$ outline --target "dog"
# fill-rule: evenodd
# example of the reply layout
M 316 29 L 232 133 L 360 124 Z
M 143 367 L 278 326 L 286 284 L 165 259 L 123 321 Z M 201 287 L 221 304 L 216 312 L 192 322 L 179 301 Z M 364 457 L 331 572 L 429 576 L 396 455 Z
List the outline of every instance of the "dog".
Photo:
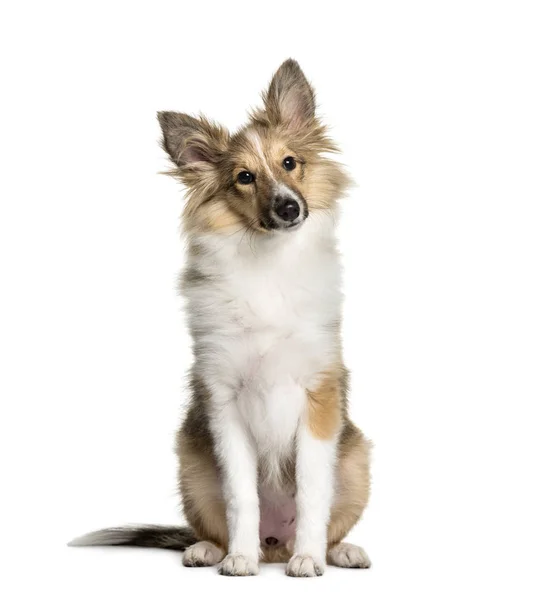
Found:
M 329 157 L 338 150 L 317 116 L 315 94 L 297 62 L 290 58 L 279 67 L 263 97 L 263 106 L 250 114 L 249 122 L 234 134 L 208 119 L 175 112 L 159 112 L 163 147 L 174 165 L 170 173 L 185 184 L 188 193 L 182 219 L 189 252 L 181 281 L 193 342 L 194 363 L 189 378 L 192 398 L 177 437 L 180 494 L 188 527 L 161 527 L 113 528 L 91 533 L 73 541 L 71 545 L 131 545 L 182 550 L 185 566 L 217 566 L 221 575 L 244 576 L 258 574 L 260 562 L 287 562 L 286 574 L 297 578 L 323 575 L 327 563 L 338 567 L 367 568 L 371 563 L 363 548 L 342 541 L 367 507 L 370 488 L 370 443 L 350 420 L 347 407 L 348 375 L 341 355 L 341 269 L 336 237 L 337 205 L 351 182 L 340 164 Z

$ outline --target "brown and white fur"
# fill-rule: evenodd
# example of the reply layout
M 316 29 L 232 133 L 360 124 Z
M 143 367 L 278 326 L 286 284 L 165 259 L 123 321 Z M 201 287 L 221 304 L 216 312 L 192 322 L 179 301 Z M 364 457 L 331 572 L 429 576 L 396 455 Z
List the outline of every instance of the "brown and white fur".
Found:
M 288 576 L 321 576 L 327 563 L 342 567 L 367 568 L 371 563 L 362 548 L 342 542 L 367 505 L 369 490 L 369 444 L 347 415 L 348 374 L 343 364 L 341 346 L 341 269 L 336 239 L 337 205 L 349 182 L 340 165 L 325 155 L 337 150 L 316 116 L 314 92 L 295 60 L 282 63 L 264 96 L 264 107 L 252 113 L 249 123 L 234 134 L 208 120 L 172 112 L 159 113 L 164 147 L 175 166 L 171 173 L 185 183 L 189 194 L 182 218 L 189 249 L 182 285 L 194 346 L 195 361 L 191 373 L 191 402 L 177 439 L 177 452 L 180 462 L 179 481 L 187 528 L 142 527 L 103 530 L 75 540 L 72 545 L 137 545 L 184 549 L 183 563 L 188 566 L 218 565 L 223 575 L 252 575 L 258 573 L 259 561 L 287 563 Z

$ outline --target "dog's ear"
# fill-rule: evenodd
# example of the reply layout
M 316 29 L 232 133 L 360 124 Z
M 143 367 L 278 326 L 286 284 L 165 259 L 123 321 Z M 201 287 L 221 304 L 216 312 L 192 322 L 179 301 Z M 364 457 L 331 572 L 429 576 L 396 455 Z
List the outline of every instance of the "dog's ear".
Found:
M 294 59 L 288 59 L 282 64 L 274 75 L 267 92 L 264 94 L 265 110 L 269 121 L 277 125 L 284 125 L 291 129 L 298 129 L 312 123 L 315 117 L 315 99 L 314 92 L 299 65 Z
M 228 146 L 229 134 L 226 129 L 211 122 L 203 117 L 197 118 L 184 114 L 175 112 L 158 112 L 158 118 L 163 134 L 163 147 L 184 179 L 193 179 L 201 173 L 205 174 L 211 172 L 219 162 Z

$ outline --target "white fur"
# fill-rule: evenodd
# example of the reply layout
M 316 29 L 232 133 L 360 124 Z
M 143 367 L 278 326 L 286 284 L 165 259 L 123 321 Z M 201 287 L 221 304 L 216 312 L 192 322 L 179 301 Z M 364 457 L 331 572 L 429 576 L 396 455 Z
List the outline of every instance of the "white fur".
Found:
M 245 429 L 245 423 L 240 417 L 239 410 L 228 389 L 221 393 L 219 387 L 216 392 L 210 421 L 215 441 L 217 456 L 221 457 L 221 464 L 223 471 L 223 488 L 226 505 L 227 521 L 229 532 L 229 555 L 243 555 L 258 565 L 260 549 L 259 532 L 260 511 L 257 484 L 257 456 Z
M 326 518 L 329 514 L 332 483 L 333 442 L 315 442 L 300 425 L 305 406 L 306 389 L 315 385 L 319 374 L 338 358 L 337 324 L 341 306 L 339 259 L 334 236 L 335 219 L 333 212 L 313 213 L 299 230 L 254 236 L 247 232 L 197 234 L 190 241 L 200 249 L 189 258 L 191 265 L 208 276 L 208 283 L 186 289 L 190 324 L 196 344 L 197 367 L 212 396 L 211 423 L 224 476 L 224 491 L 227 504 L 231 555 L 242 554 L 254 561 L 258 552 L 258 534 L 257 457 L 266 465 L 266 483 L 274 488 L 279 485 L 280 461 L 289 455 L 299 431 L 297 452 L 303 451 L 298 474 L 298 485 L 311 486 L 298 492 L 299 519 L 297 524 L 299 549 L 317 556 L 325 551 Z M 310 501 L 310 494 L 322 494 L 322 502 Z
M 302 424 L 299 429 L 297 437 L 297 521 L 298 525 L 294 551 L 296 556 L 310 556 L 315 562 L 315 571 L 323 571 L 325 567 L 325 559 L 327 548 L 327 539 L 326 535 L 334 487 L 334 470 L 337 448 L 337 438 L 326 440 L 320 440 L 313 437 L 306 426 Z
M 298 195 L 289 187 L 283 183 L 278 182 L 275 187 L 277 194 L 292 198 L 293 199 L 298 201 L 299 199 Z
M 247 136 L 252 143 L 257 153 L 257 154 L 263 165 L 265 170 L 273 181 L 275 179 L 274 175 L 271 170 L 265 155 L 261 139 L 257 132 L 252 129 L 248 131 Z

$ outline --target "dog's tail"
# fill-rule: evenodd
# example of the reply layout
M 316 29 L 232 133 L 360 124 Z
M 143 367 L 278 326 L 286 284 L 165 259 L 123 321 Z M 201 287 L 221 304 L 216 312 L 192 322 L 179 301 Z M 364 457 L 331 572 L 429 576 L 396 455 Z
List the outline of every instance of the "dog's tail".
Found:
M 110 528 L 88 533 L 69 542 L 68 546 L 135 546 L 176 550 L 183 550 L 198 541 L 192 529 L 188 527 L 142 525 L 144 526 L 134 526 Z

